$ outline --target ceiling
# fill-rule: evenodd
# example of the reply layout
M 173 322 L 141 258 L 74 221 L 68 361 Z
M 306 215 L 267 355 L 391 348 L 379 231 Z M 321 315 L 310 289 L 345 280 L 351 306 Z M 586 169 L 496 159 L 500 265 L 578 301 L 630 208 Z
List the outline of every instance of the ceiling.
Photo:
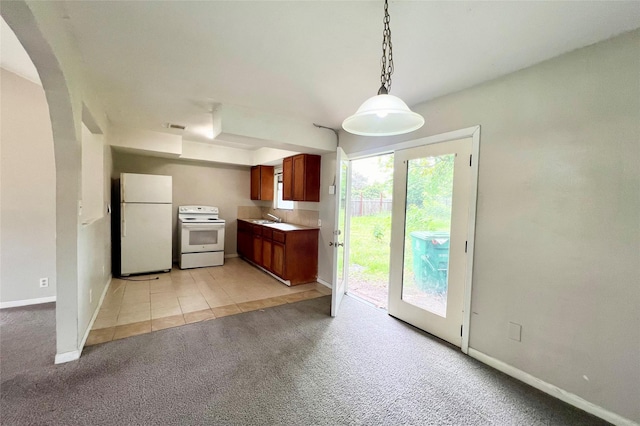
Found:
M 201 1 L 61 1 L 57 19 L 61 19 L 76 42 L 86 66 L 89 80 L 97 87 L 110 121 L 116 125 L 160 131 L 167 122 L 185 125 L 184 139 L 249 148 L 251 144 L 211 141 L 212 110 L 221 105 L 231 105 L 335 128 L 367 98 L 376 94 L 379 84 L 383 7 L 382 1 Z M 537 1 L 533 2 L 391 1 L 389 6 L 395 67 L 391 92 L 412 105 L 493 79 L 570 51 L 640 27 L 640 2 Z
M 31 81 L 41 85 L 38 73 L 33 63 L 13 32 L 6 23 L 4 19 L 0 19 L 0 66 Z

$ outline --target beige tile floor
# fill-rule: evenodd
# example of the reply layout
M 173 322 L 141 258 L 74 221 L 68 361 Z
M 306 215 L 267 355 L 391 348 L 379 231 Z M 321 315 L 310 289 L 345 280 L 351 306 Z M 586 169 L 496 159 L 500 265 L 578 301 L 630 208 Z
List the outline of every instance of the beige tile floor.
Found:
M 330 289 L 320 283 L 312 283 L 289 287 L 283 284 L 239 258 L 226 259 L 223 266 L 182 270 L 175 268 L 169 273 L 164 273 L 130 277 L 131 280 L 113 279 L 108 289 L 101 307 L 85 345 L 93 345 L 132 336 L 183 325 L 323 296 L 331 293 Z

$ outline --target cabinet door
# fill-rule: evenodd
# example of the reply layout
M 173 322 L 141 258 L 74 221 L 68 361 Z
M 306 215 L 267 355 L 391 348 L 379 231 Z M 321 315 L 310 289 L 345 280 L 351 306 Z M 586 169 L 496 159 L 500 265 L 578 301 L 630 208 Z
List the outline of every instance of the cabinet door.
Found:
M 259 166 L 260 170 L 260 200 L 267 200 L 272 201 L 274 194 L 274 166 Z
M 244 232 L 243 233 L 243 243 L 242 241 L 244 255 L 246 258 L 251 259 L 253 258 L 253 250 L 252 237 L 251 233 L 250 233 L 246 231 Z
M 252 253 L 253 243 L 253 237 L 251 231 L 245 227 L 240 227 L 240 225 L 238 229 L 237 250 L 238 254 L 244 257 L 249 259 L 253 259 Z
M 237 252 L 239 256 L 246 257 L 244 241 L 246 237 L 244 232 L 242 230 L 238 229 L 237 234 Z
M 293 157 L 288 157 L 283 160 L 283 200 L 293 200 Z
M 260 200 L 260 169 L 257 165 L 253 167 L 251 167 L 251 179 L 250 200 Z
M 262 266 L 268 270 L 272 270 L 272 241 L 263 237 L 262 248 Z
M 263 247 L 262 242 L 263 241 L 262 236 L 257 235 L 253 235 L 253 260 L 256 264 L 261 265 L 262 265 L 262 261 L 263 255 L 262 251 Z
M 304 193 L 305 201 L 320 202 L 320 169 L 321 157 L 317 155 L 305 155 L 305 159 L 304 163 L 305 171 Z
M 282 278 L 284 277 L 285 253 L 285 245 L 274 241 L 272 244 L 272 257 L 271 262 L 272 272 Z
M 251 200 L 273 200 L 274 190 L 274 166 L 253 166 L 251 169 Z
M 305 156 L 301 154 L 293 157 L 293 200 L 300 201 L 305 201 Z

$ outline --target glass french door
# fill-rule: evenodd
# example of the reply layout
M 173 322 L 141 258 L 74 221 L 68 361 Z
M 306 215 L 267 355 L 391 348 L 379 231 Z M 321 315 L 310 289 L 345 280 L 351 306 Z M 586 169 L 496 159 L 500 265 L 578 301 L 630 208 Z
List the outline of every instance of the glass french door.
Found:
M 472 139 L 461 139 L 396 151 L 394 163 L 394 200 L 392 216 L 391 259 L 389 297 L 389 314 L 460 347 L 465 283 L 468 264 L 467 248 L 471 183 L 472 173 L 470 162 Z
M 349 203 L 349 196 L 350 162 L 342 148 L 337 147 L 336 170 L 336 206 L 335 221 L 336 227 L 334 231 L 333 239 L 330 243 L 334 250 L 334 259 L 331 313 L 332 318 L 336 316 L 341 302 L 344 295 L 347 291 L 348 251 L 348 235 L 345 231 L 348 227 L 349 216 L 347 210 Z

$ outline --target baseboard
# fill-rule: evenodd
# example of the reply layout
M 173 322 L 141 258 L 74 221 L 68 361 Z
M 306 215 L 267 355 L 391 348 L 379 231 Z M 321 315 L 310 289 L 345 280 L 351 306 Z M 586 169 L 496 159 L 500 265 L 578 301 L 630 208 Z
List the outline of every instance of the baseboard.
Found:
M 56 302 L 56 296 L 49 296 L 51 297 L 36 298 L 32 299 L 20 300 L 16 301 L 2 302 L 0 304 L 0 309 L 3 309 L 17 307 L 33 305 L 47 303 Z
M 225 253 L 224 258 L 235 258 L 240 256 L 236 253 L 237 254 L 226 254 Z
M 320 278 L 317 278 L 316 281 L 321 284 L 331 289 L 332 289 L 332 285 L 328 282 Z
M 89 334 L 100 310 L 108 289 L 112 281 L 112 277 L 111 273 L 108 277 L 108 279 L 97 305 L 96 309 L 93 314 L 92 318 L 89 323 L 82 340 L 79 346 L 79 352 L 78 359 L 82 352 Z
M 530 374 L 474 349 L 469 347 L 468 355 L 510 376 L 569 404 L 618 426 L 637 426 L 638 424 L 633 421 L 592 403 L 576 395 L 535 377 Z
M 55 357 L 55 364 L 60 364 L 69 362 L 74 361 L 79 359 L 81 351 L 79 350 L 74 350 L 76 351 L 64 352 L 66 353 L 56 354 Z

